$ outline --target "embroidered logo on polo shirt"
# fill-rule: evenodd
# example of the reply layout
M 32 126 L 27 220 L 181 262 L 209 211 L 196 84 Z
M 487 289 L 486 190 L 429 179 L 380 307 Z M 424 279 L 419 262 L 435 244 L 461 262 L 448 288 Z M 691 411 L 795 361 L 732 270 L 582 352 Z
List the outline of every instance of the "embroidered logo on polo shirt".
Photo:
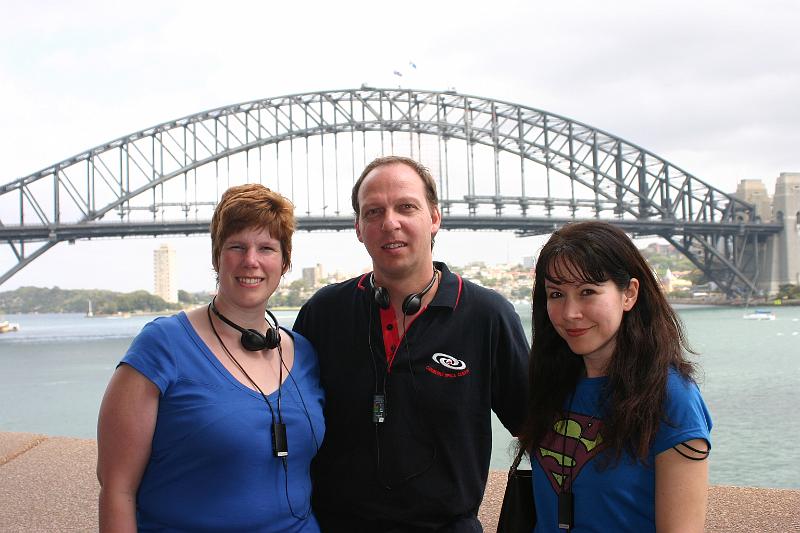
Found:
M 436 368 L 432 365 L 425 366 L 427 371 L 437 376 L 447 378 L 456 378 L 465 376 L 470 372 L 465 362 L 453 356 L 446 354 L 437 352 L 430 357 L 436 364 L 445 369 L 443 370 Z

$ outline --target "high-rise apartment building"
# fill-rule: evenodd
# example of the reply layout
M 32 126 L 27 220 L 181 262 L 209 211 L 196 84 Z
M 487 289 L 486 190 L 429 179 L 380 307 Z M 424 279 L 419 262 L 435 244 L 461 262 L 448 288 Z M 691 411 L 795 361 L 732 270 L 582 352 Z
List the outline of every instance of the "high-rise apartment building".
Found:
M 319 282 L 324 276 L 324 270 L 322 264 L 318 264 L 314 267 L 307 267 L 302 269 L 302 278 L 308 287 L 316 287 Z
M 154 251 L 154 294 L 162 298 L 164 301 L 173 303 L 178 301 L 178 293 L 175 278 L 176 255 L 174 250 L 166 244 L 162 244 L 159 248 Z

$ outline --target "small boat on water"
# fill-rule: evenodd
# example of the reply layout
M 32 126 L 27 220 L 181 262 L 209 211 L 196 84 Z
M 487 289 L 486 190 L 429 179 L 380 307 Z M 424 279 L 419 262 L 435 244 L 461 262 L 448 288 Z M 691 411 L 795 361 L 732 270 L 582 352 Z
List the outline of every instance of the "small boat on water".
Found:
M 8 321 L 0 321 L 0 333 L 16 332 L 20 330 L 20 327 L 18 323 L 11 323 Z
M 743 315 L 743 319 L 754 320 L 775 320 L 776 318 L 775 313 L 769 310 L 761 309 L 757 309 L 750 313 Z

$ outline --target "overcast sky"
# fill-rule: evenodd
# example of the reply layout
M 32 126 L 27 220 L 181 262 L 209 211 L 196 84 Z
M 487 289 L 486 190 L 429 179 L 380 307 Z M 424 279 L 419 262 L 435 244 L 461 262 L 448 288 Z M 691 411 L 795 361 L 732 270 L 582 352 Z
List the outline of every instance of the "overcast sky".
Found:
M 771 191 L 779 172 L 800 171 L 800 1 L 780 1 L 524 1 L 288 2 L 199 1 L 0 1 L 0 96 L 4 109 L 0 130 L 0 183 L 6 183 L 112 139 L 173 119 L 216 107 L 284 94 L 369 85 L 439 90 L 455 87 L 458 92 L 500 99 L 560 114 L 612 133 L 653 152 L 709 183 L 732 193 L 743 178 L 763 179 Z M 57 245 L 0 287 L 0 292 L 25 285 L 152 291 L 152 251 L 165 241 L 178 249 L 179 287 L 193 291 L 213 288 L 207 235 L 198 238 L 107 240 Z M 510 235 L 445 232 L 437 240 L 436 256 L 454 264 L 490 257 L 499 263 L 535 254 L 541 239 L 517 239 Z M 331 270 L 365 268 L 369 260 L 352 234 L 297 234 L 293 278 L 305 267 L 321 261 Z M 4 273 L 9 267 L 7 246 L 0 250 L 0 267 Z

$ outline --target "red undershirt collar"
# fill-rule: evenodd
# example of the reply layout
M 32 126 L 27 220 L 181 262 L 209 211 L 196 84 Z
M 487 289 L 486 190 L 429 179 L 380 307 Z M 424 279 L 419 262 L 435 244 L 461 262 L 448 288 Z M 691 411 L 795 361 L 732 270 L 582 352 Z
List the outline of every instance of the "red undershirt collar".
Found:
M 388 370 L 391 371 L 392 364 L 395 356 L 400 347 L 402 339 L 399 333 L 399 329 L 395 313 L 393 307 L 386 309 L 378 308 L 381 322 L 381 329 Z M 406 319 L 405 330 L 406 335 L 415 320 L 427 309 L 427 304 L 416 316 L 410 319 Z

